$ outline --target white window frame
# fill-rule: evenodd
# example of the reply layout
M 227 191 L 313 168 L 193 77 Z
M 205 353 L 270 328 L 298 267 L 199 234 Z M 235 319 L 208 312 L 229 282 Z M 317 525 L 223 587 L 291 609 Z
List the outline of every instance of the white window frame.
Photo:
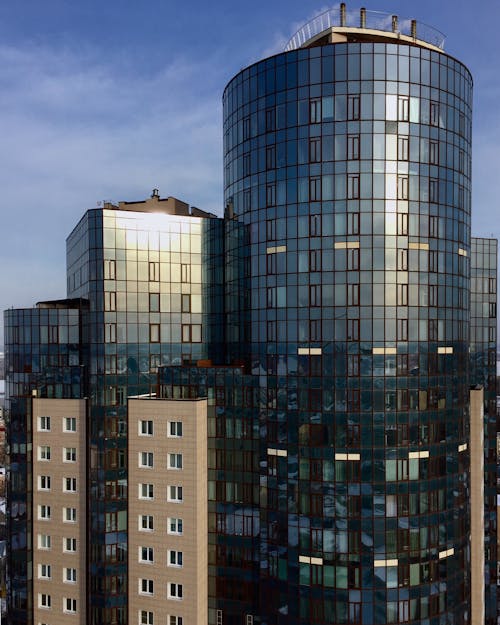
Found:
M 63 480 L 63 492 L 68 493 L 77 493 L 77 478 L 75 477 L 64 477 Z
M 37 542 L 39 551 L 40 550 L 50 550 L 51 548 L 51 537 L 50 535 L 42 534 L 38 534 L 38 540 Z
M 168 456 L 168 469 L 175 470 L 179 470 L 183 469 L 183 455 L 180 453 L 169 453 Z
M 138 584 L 138 594 L 143 595 L 150 596 L 154 596 L 154 580 L 147 578 L 140 578 Z
M 179 535 L 177 536 L 183 535 L 183 519 L 179 517 L 168 517 L 167 522 L 167 533 L 171 535 Z M 175 526 L 176 530 L 172 530 L 172 526 Z M 180 531 L 179 529 L 180 526 Z
M 138 453 L 138 464 L 139 468 L 145 468 L 152 469 L 154 466 L 154 453 L 150 451 L 143 451 Z
M 41 579 L 45 579 L 50 580 L 51 578 L 51 566 L 50 564 L 40 563 L 42 564 L 38 564 L 38 578 Z
M 72 537 L 64 537 L 63 540 L 63 552 L 68 553 L 76 553 L 77 551 L 77 539 Z
M 50 432 L 51 430 L 51 417 L 49 416 L 39 416 L 38 419 L 38 431 L 43 432 Z
M 167 436 L 170 438 L 179 438 L 183 437 L 183 421 L 169 421 L 168 424 Z
M 51 459 L 51 449 L 50 445 L 42 445 L 38 446 L 38 460 L 41 461 L 50 461 Z
M 77 509 L 74 507 L 65 507 L 63 510 L 63 522 L 68 523 L 76 523 L 77 521 Z
M 38 478 L 38 490 L 45 491 L 50 491 L 51 489 L 51 476 L 45 475 L 39 475 Z
M 38 507 L 38 519 L 41 520 L 47 521 L 51 519 L 51 506 L 46 504 L 39 504 Z
M 65 447 L 63 453 L 63 462 L 74 463 L 77 461 L 77 451 L 76 447 Z
M 181 551 L 168 549 L 167 552 L 167 566 L 172 567 L 179 568 L 183 568 L 183 552 Z
M 140 610 L 139 612 L 138 619 L 139 625 L 154 625 L 154 612 L 145 610 Z
M 167 620 L 167 625 L 183 625 L 183 618 L 182 616 L 174 615 L 168 615 Z
M 138 546 L 138 556 L 139 562 L 143 563 L 152 564 L 154 563 L 154 547 Z M 142 557 L 146 554 L 146 558 Z
M 153 436 L 154 434 L 154 425 L 153 420 L 139 420 L 138 425 L 138 435 L 141 436 Z
M 75 568 L 69 567 L 65 567 L 64 570 L 63 579 L 63 583 L 76 584 L 77 580 L 77 569 Z
M 51 609 L 51 595 L 46 593 L 38 593 L 38 607 L 44 609 Z
M 77 612 L 77 601 L 75 598 L 65 597 L 63 599 L 63 612 L 65 613 L 72 614 L 76 614 Z
M 153 515 L 138 515 L 138 530 L 140 531 L 149 532 L 154 531 L 154 519 Z
M 168 485 L 167 492 L 167 501 L 174 503 L 183 503 L 183 489 L 182 485 Z
M 77 421 L 76 417 L 64 417 L 63 426 L 63 431 L 66 433 L 73 433 L 77 432 Z
M 183 585 L 175 582 L 168 582 L 167 587 L 167 598 L 172 599 L 178 601 L 182 601 L 184 597 L 183 596 Z
M 138 488 L 138 498 L 142 500 L 154 500 L 154 484 L 150 483 L 139 483 Z

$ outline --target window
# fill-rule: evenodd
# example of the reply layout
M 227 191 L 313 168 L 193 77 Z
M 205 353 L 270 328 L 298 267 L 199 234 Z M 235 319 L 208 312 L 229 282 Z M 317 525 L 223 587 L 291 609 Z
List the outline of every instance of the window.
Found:
M 63 541 L 63 550 L 66 552 L 76 552 L 77 550 L 77 542 L 76 538 L 64 538 Z
M 397 269 L 401 271 L 407 271 L 408 269 L 408 250 L 406 249 L 399 249 L 397 255 Z
M 77 518 L 77 509 L 73 507 L 65 507 L 64 510 L 63 514 L 63 518 L 64 522 L 76 522 Z
M 266 131 L 271 131 L 275 130 L 275 121 L 276 115 L 275 108 L 271 107 L 266 110 Z
M 174 615 L 169 615 L 167 623 L 167 625 L 183 625 L 183 617 Z
M 69 493 L 73 493 L 77 492 L 77 482 L 76 478 L 72 477 L 65 477 L 67 478 L 63 478 L 63 491 Z
M 51 429 L 51 417 L 49 416 L 42 416 L 38 417 L 38 430 L 41 431 L 50 431 Z
M 398 199 L 403 200 L 408 200 L 409 196 L 409 180 L 408 176 L 404 175 L 398 175 L 397 181 L 397 185 Z
M 360 95 L 349 95 L 347 100 L 348 108 L 347 115 L 348 113 L 348 120 L 360 120 Z
M 408 339 L 408 320 L 406 319 L 397 319 L 397 340 L 400 341 L 407 341 Z
M 153 421 L 151 420 L 143 420 L 139 421 L 139 435 L 142 436 L 152 436 L 153 434 Z
M 107 311 L 116 311 L 116 292 L 112 291 L 106 291 L 104 294 L 104 310 Z
M 139 624 L 142 625 L 154 625 L 154 616 L 152 611 L 149 611 L 141 610 L 139 614 Z
M 76 583 L 77 579 L 77 572 L 76 568 L 65 568 L 64 570 L 64 574 L 63 581 L 67 583 Z
M 168 586 L 168 598 L 170 599 L 174 599 L 181 600 L 183 597 L 183 588 L 182 584 L 173 583 L 169 583 Z
M 43 504 L 38 506 L 38 519 L 43 520 L 50 520 L 51 516 L 51 507 L 48 505 Z
M 409 136 L 398 136 L 398 160 L 407 161 L 409 157 Z
M 43 608 L 47 609 L 51 608 L 51 595 L 43 593 L 39 593 L 38 596 L 38 607 Z
M 348 199 L 359 199 L 359 195 L 360 183 L 359 174 L 351 174 L 347 176 L 347 195 Z
M 51 547 L 51 536 L 49 535 L 39 534 L 38 537 L 38 548 L 41 549 L 50 549 Z
M 72 598 L 64 598 L 63 601 L 64 608 L 64 612 L 69 613 L 76 613 L 77 609 L 77 600 Z
M 182 437 L 183 435 L 182 422 L 180 421 L 171 421 L 169 422 L 169 426 L 168 435 L 171 437 Z
M 439 163 L 439 150 L 438 141 L 433 140 L 429 140 L 429 163 L 431 164 L 438 165 Z
M 38 479 L 38 489 L 41 490 L 50 490 L 51 486 L 51 480 L 50 476 L 42 475 L 40 475 Z
M 182 518 L 177 518 L 169 517 L 167 525 L 167 533 L 174 535 L 183 535 L 183 522 Z
M 321 285 L 310 285 L 309 290 L 309 305 L 312 307 L 316 307 L 321 305 Z
M 347 304 L 350 306 L 359 306 L 359 284 L 353 283 L 355 284 L 347 284 Z
M 408 235 L 408 214 L 406 213 L 398 213 L 397 216 L 397 234 L 405 236 Z
M 160 278 L 160 265 L 158 261 L 150 261 L 149 264 L 149 281 L 151 281 L 158 282 Z
M 313 176 L 315 177 L 310 177 L 309 182 L 309 201 L 321 201 L 321 176 Z
M 77 422 L 76 417 L 65 417 L 64 420 L 64 432 L 76 432 L 77 430 Z
M 154 528 L 154 520 L 152 515 L 139 515 L 139 530 L 142 531 L 152 531 Z
M 359 215 L 358 211 L 353 213 L 347 213 L 347 235 L 354 235 L 359 234 Z
M 154 457 L 153 452 L 139 452 L 139 467 L 146 468 L 153 468 L 154 464 Z
M 190 265 L 188 264 L 183 263 L 182 265 L 181 263 L 181 282 L 184 283 L 189 283 L 191 280 L 191 276 Z
M 170 550 L 168 550 L 168 558 L 167 562 L 168 566 L 171 566 L 182 567 L 183 563 L 183 555 L 182 551 Z
M 152 312 L 160 312 L 160 298 L 159 293 L 150 293 L 149 296 L 149 311 Z
M 38 449 L 38 460 L 45 461 L 46 461 L 50 460 L 51 456 L 51 450 L 50 446 L 45 445 L 43 446 L 39 446 Z
M 435 126 L 439 126 L 439 102 L 434 101 L 430 101 L 430 116 L 429 122 L 430 120 L 430 125 Z
M 50 579 L 51 577 L 51 565 L 49 564 L 39 564 L 38 567 L 38 578 L 43 579 Z
M 64 461 L 67 462 L 76 462 L 76 458 L 77 456 L 75 447 L 66 447 L 68 448 L 64 448 Z
M 459 149 L 458 157 L 458 170 L 462 173 L 464 173 L 465 165 L 465 153 L 463 149 Z
M 173 469 L 182 469 L 183 467 L 183 459 L 182 454 L 176 453 L 170 453 L 169 456 L 168 468 Z
M 116 323 L 109 323 L 105 324 L 105 342 L 108 343 L 116 343 Z
M 160 324 L 153 323 L 155 324 L 150 324 L 149 329 L 149 338 L 150 342 L 155 343 L 160 342 Z
M 439 183 L 438 179 L 430 178 L 429 181 L 429 202 L 435 203 L 439 202 Z
M 149 579 L 148 579 L 143 578 L 139 579 L 139 594 L 152 595 L 154 594 L 154 584 L 153 580 Z
M 147 562 L 151 563 L 154 562 L 154 549 L 151 547 L 139 547 L 139 561 L 142 562 Z
M 360 138 L 358 134 L 354 135 L 348 135 L 347 140 L 347 160 L 359 160 L 360 156 Z
M 458 130 L 460 135 L 465 136 L 465 117 L 464 113 L 459 112 L 459 125 Z
M 321 250 L 310 250 L 309 255 L 309 270 L 312 272 L 321 271 Z
M 321 162 L 321 137 L 313 137 L 315 138 L 310 138 L 309 143 L 309 156 L 310 162 L 315 163 Z
M 200 343 L 202 340 L 201 324 L 182 324 L 182 342 L 187 343 Z
M 321 123 L 321 98 L 310 99 L 310 123 Z
M 404 306 L 408 305 L 408 285 L 406 284 L 398 284 L 397 287 L 397 305 L 400 306 Z
M 168 498 L 167 496 L 168 501 L 173 502 L 182 502 L 183 498 L 183 486 L 171 485 L 169 486 L 168 487 Z
M 266 186 L 266 205 L 269 206 L 274 206 L 276 203 L 276 184 L 274 183 L 268 183 Z
M 108 260 L 104 260 L 104 278 L 106 279 L 110 279 L 114 280 L 116 277 L 116 262 L 115 260 L 107 259 Z
M 409 98 L 406 96 L 398 96 L 398 121 L 409 121 Z
M 185 313 L 191 312 L 191 296 L 188 294 L 182 294 L 181 297 L 181 312 L 187 312 Z
M 359 248 L 347 249 L 347 270 L 359 270 Z
M 310 215 L 309 224 L 309 232 L 310 236 L 321 236 L 322 227 L 321 218 L 321 214 L 314 214 Z
M 142 483 L 140 484 L 139 485 L 139 499 L 153 499 L 154 497 L 154 487 L 152 483 Z
M 266 147 L 266 169 L 274 169 L 276 166 L 276 147 L 273 145 Z

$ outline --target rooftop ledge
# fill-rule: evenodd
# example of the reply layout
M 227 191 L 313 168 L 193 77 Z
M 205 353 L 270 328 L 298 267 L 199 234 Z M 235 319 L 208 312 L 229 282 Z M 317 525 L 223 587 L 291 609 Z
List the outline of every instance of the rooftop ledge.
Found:
M 444 50 L 445 35 L 436 29 L 413 19 L 403 18 L 388 13 L 376 11 L 368 11 L 362 7 L 359 11 L 347 11 L 345 3 L 341 3 L 340 8 L 332 8 L 315 17 L 300 28 L 288 42 L 284 49 L 285 52 L 298 49 L 333 43 L 352 41 L 391 42 L 402 42 L 415 44 L 439 51 Z

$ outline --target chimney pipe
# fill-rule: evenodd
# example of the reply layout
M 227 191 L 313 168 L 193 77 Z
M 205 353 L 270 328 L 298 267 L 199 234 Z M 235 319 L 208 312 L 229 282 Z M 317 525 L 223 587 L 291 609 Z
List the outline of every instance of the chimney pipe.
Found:
M 346 7 L 345 3 L 341 3 L 340 6 L 340 25 L 341 27 L 345 27 L 346 25 Z
M 411 35 L 413 39 L 416 39 L 417 37 L 417 23 L 415 19 L 412 19 L 411 22 Z
M 397 32 L 398 28 L 398 17 L 397 15 L 393 15 L 392 18 L 392 32 Z
M 366 10 L 365 8 L 361 8 L 360 11 L 360 27 L 362 28 L 366 28 Z

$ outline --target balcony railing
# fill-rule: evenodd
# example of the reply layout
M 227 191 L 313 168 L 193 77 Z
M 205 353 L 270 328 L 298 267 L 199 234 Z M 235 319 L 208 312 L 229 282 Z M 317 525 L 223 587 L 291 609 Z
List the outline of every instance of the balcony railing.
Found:
M 377 30 L 399 34 L 423 41 L 441 49 L 444 49 L 445 35 L 436 29 L 424 23 L 406 18 L 400 18 L 388 13 L 376 11 L 370 11 L 363 9 L 359 11 L 347 11 L 344 4 L 339 8 L 330 9 L 315 17 L 304 25 L 294 34 L 285 47 L 283 51 L 290 51 L 300 48 L 309 40 L 330 28 L 341 27 Z

